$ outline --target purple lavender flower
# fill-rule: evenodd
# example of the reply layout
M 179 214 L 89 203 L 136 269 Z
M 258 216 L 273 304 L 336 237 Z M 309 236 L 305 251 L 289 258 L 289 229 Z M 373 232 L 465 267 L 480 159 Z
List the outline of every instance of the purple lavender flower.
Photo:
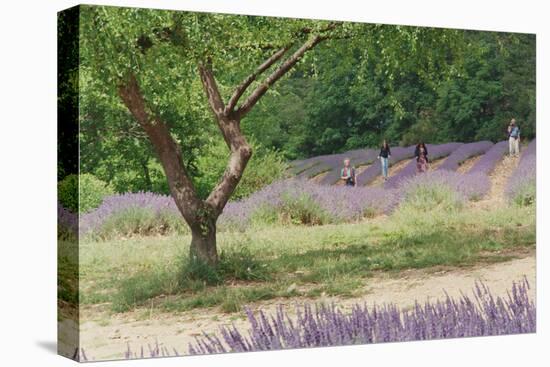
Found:
M 521 157 L 517 167 L 508 181 L 506 189 L 506 196 L 512 201 L 522 205 L 528 205 L 534 203 L 536 196 L 536 140 L 533 140 L 521 154 Z
M 288 316 L 281 305 L 271 317 L 260 311 L 255 315 L 249 308 L 245 309 L 249 323 L 249 331 L 245 334 L 234 326 L 223 326 L 220 331 L 221 339 L 216 336 L 197 338 L 195 343 L 189 345 L 189 354 L 206 354 L 230 351 L 234 352 L 358 344 L 480 336 L 526 333 L 536 332 L 536 305 L 528 296 L 529 284 L 525 278 L 521 283 L 513 283 L 512 288 L 505 298 L 493 297 L 487 287 L 481 283 L 476 283 L 474 291 L 474 299 L 464 295 L 457 299 L 448 296 L 443 300 L 421 303 L 417 301 L 412 309 L 402 309 L 392 304 L 370 307 L 358 304 L 353 306 L 351 312 L 347 314 L 343 312 L 334 305 L 305 305 L 296 309 L 297 317 Z
M 429 154 L 429 158 L 432 160 L 438 159 L 447 156 L 451 154 L 456 150 L 460 148 L 464 144 L 460 143 L 453 143 L 455 142 L 438 145 L 432 145 L 428 144 L 427 147 Z M 416 162 L 413 158 L 403 169 L 396 174 L 389 177 L 384 186 L 387 188 L 394 188 L 398 186 L 401 181 L 416 174 Z
M 508 141 L 501 141 L 501 142 L 494 144 L 474 165 L 469 171 L 468 173 L 479 173 L 490 174 L 498 163 L 506 153 L 508 150 Z
M 481 141 L 479 142 L 469 143 L 461 146 L 454 151 L 448 156 L 438 169 L 441 170 L 445 170 L 456 171 L 461 163 L 467 159 L 472 157 L 486 153 L 493 145 L 493 143 L 489 141 Z
M 410 194 L 414 194 L 418 189 L 434 186 L 443 186 L 448 188 L 459 195 L 460 200 L 464 201 L 471 200 L 477 200 L 484 196 L 490 190 L 490 181 L 487 175 L 479 172 L 475 173 L 461 174 L 456 172 L 445 170 L 436 170 L 417 175 L 407 178 L 400 182 L 399 187 L 400 192 L 403 198 Z
M 65 208 L 58 202 L 57 208 L 58 212 L 58 230 L 59 232 L 58 236 L 68 235 L 73 236 L 78 234 L 78 215 Z
M 158 215 L 165 213 L 169 213 L 179 215 L 179 212 L 172 197 L 153 193 L 143 192 L 138 193 L 130 193 L 114 195 L 106 197 L 100 206 L 94 210 L 80 216 L 80 233 L 85 234 L 101 227 L 105 221 L 113 215 L 118 214 L 127 210 L 135 208 L 140 208 L 151 211 Z

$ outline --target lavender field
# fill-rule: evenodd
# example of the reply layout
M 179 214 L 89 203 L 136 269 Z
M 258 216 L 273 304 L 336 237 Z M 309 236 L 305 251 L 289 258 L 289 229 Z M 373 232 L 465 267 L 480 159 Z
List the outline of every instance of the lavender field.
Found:
M 504 278 L 515 282 L 525 275 L 533 279 L 536 232 L 535 210 L 536 148 L 535 140 L 523 146 L 519 159 L 507 156 L 507 142 L 428 145 L 429 156 L 439 163 L 427 172 L 418 175 L 411 147 L 393 149 L 392 162 L 403 168 L 390 172 L 390 179 L 382 184 L 372 184 L 379 176 L 380 164 L 375 150 L 363 150 L 293 162 L 286 178 L 275 181 L 240 200 L 229 201 L 217 223 L 220 265 L 212 271 L 199 267 L 188 259 L 189 231 L 171 197 L 146 192 L 108 195 L 97 208 L 77 215 L 59 205 L 58 210 L 60 244 L 80 238 L 78 269 L 61 245 L 60 261 L 63 271 L 80 273 L 79 293 L 61 283 L 63 298 L 79 297 L 89 329 L 83 333 L 89 337 L 75 357 L 85 361 L 100 358 L 134 358 L 291 348 L 535 332 L 535 309 L 527 283 L 513 284 L 508 297 L 503 289 L 492 295 L 479 284 L 474 297 L 433 298 L 436 290 L 459 285 L 466 290 L 471 286 L 471 278 L 461 278 L 460 274 L 492 268 L 486 277 L 494 276 L 491 286 L 500 286 Z M 155 339 L 127 336 L 137 350 L 117 338 L 104 343 L 120 326 L 110 325 L 112 317 L 152 313 L 194 325 L 157 344 Z M 402 308 L 390 303 L 372 308 L 360 303 L 370 292 L 365 285 L 383 282 L 390 275 L 409 288 L 437 277 L 439 269 L 445 269 L 446 281 L 408 300 L 431 298 L 429 303 L 419 302 L 412 308 Z M 342 158 L 350 157 L 354 165 L 366 167 L 359 176 L 359 187 L 336 185 Z M 300 305 L 293 311 L 287 306 L 272 314 L 261 312 L 246 312 L 246 323 L 228 327 L 230 315 L 243 315 L 243 309 L 280 303 Z M 167 326 L 149 320 L 146 326 L 128 320 L 128 324 L 152 336 L 162 332 Z M 351 310 L 344 311 L 335 306 L 321 306 L 316 302 L 326 298 L 355 301 Z M 199 329 L 191 322 L 197 310 L 208 316 Z M 517 259 L 523 266 L 510 265 Z M 323 173 L 321 181 L 311 179 Z
M 390 171 L 390 176 L 383 186 L 369 186 L 370 182 L 380 175 L 380 163 L 375 150 L 359 150 L 327 156 L 321 156 L 291 163 L 289 178 L 277 181 L 263 188 L 246 198 L 228 203 L 218 222 L 220 231 L 244 231 L 254 226 L 279 224 L 315 225 L 359 222 L 366 218 L 390 214 L 417 193 L 446 193 L 457 205 L 486 198 L 491 186 L 490 174 L 506 155 L 507 142 L 494 143 L 483 141 L 469 144 L 453 143 L 428 146 L 430 160 L 443 159 L 443 164 L 423 175 L 416 175 L 416 163 L 413 157 L 414 147 L 394 148 L 390 162 L 411 161 L 397 172 Z M 75 233 L 77 228 L 81 237 L 106 238 L 120 236 L 166 234 L 175 233 L 184 234 L 188 232 L 187 226 L 182 220 L 174 201 L 170 197 L 151 193 L 130 193 L 106 197 L 98 208 L 80 215 L 77 226 L 77 217 L 62 207 L 59 208 L 60 232 Z M 510 177 L 505 194 L 509 202 L 520 205 L 534 203 L 535 161 L 536 141 L 532 141 L 523 152 L 516 169 Z M 357 176 L 358 187 L 350 188 L 334 184 L 338 181 L 342 159 L 349 157 L 355 166 L 369 166 Z M 455 173 L 460 164 L 473 157 L 480 157 L 466 173 Z M 314 182 L 308 178 L 327 172 L 319 182 Z

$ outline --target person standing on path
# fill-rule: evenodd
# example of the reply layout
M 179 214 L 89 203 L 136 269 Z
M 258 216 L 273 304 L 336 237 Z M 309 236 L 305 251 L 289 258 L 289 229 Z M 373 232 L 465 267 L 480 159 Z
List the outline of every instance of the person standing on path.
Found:
M 386 140 L 384 140 L 379 154 L 377 158 L 381 160 L 382 174 L 384 180 L 387 180 L 388 176 L 388 163 L 389 159 L 391 156 L 391 151 L 389 146 Z
M 341 171 L 341 179 L 345 181 L 345 186 L 356 187 L 357 185 L 355 172 L 355 168 L 351 166 L 349 157 L 344 160 L 344 166 Z
M 509 145 L 509 155 L 513 157 L 514 155 L 515 157 L 519 156 L 520 131 L 519 127 L 516 123 L 516 120 L 513 118 L 510 122 L 510 123 L 507 130 L 508 131 Z
M 422 173 L 427 172 L 428 168 L 428 152 L 426 147 L 424 143 L 419 143 L 415 149 L 415 153 L 417 165 L 417 173 Z

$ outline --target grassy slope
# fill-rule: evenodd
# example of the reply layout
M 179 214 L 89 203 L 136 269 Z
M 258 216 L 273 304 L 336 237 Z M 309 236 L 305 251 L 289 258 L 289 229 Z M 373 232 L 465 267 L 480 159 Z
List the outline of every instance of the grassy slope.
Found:
M 81 269 L 81 301 L 85 304 L 106 303 L 106 307 L 118 312 L 145 305 L 153 299 L 156 305 L 168 311 L 178 311 L 220 305 L 225 312 L 238 311 L 243 304 L 259 300 L 300 295 L 315 297 L 321 294 L 348 296 L 355 295 L 370 275 L 380 271 L 398 272 L 405 269 L 441 266 L 465 266 L 481 262 L 493 262 L 509 260 L 518 250 L 535 247 L 535 216 L 533 207 L 516 208 L 495 209 L 489 212 L 482 210 L 411 212 L 404 209 L 383 220 L 367 221 L 360 223 L 306 227 L 302 226 L 257 228 L 243 233 L 219 233 L 219 247 L 225 255 L 223 281 L 217 285 L 208 285 L 201 281 L 189 279 L 182 272 L 190 238 L 186 236 L 145 237 L 101 242 L 89 242 L 81 245 L 80 257 Z

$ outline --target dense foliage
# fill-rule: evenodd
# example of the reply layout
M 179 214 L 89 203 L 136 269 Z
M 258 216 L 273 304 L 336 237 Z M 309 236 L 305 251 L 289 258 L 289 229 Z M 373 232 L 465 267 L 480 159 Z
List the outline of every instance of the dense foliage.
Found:
M 379 33 L 368 37 L 377 37 L 374 47 L 366 36 L 352 41 L 334 41 L 316 50 L 314 67 L 295 74 L 281 87 L 278 95 L 264 101 L 264 107 L 254 113 L 261 125 L 246 124 L 246 128 L 262 142 L 279 148 L 291 159 L 343 151 L 363 147 L 377 147 L 384 137 L 393 145 L 410 145 L 422 140 L 431 143 L 489 140 L 495 142 L 506 138 L 506 125 L 513 116 L 518 120 L 523 136 L 530 139 L 535 136 L 535 39 L 534 35 L 471 31 L 455 32 L 438 29 L 423 29 L 416 38 L 416 44 L 409 37 L 398 38 Z M 387 47 L 393 43 L 400 54 L 387 61 Z M 273 106 L 279 113 L 268 115 Z
M 242 123 L 243 130 L 255 143 L 255 156 L 248 167 L 262 177 L 246 175 L 234 197 L 243 197 L 280 176 L 281 159 L 305 158 L 369 147 L 376 148 L 384 136 L 394 145 L 409 145 L 421 140 L 431 143 L 454 141 L 503 140 L 507 120 L 516 116 L 525 138 L 535 136 L 535 39 L 533 35 L 363 24 L 344 24 L 342 33 L 313 49 L 288 76 L 267 93 Z M 218 178 L 228 151 L 220 141 L 203 93 L 196 68 L 196 61 L 206 57 L 212 60 L 223 96 L 277 46 L 284 43 L 300 29 L 322 27 L 326 22 L 131 9 L 82 7 L 81 18 L 82 31 L 79 80 L 81 171 L 93 174 L 121 193 L 143 191 L 168 194 L 165 176 L 149 141 L 122 104 L 114 87 L 127 70 L 140 70 L 139 77 L 146 97 L 160 117 L 167 123 L 183 150 L 183 160 L 201 195 L 207 194 Z M 180 33 L 165 34 L 165 27 L 175 26 Z M 168 47 L 167 37 L 177 37 L 169 41 L 181 48 Z
M 96 208 L 100 205 L 105 197 L 114 193 L 112 189 L 105 183 L 91 174 L 72 174 L 67 176 L 58 183 L 58 199 L 62 206 L 74 212 L 84 213 Z

